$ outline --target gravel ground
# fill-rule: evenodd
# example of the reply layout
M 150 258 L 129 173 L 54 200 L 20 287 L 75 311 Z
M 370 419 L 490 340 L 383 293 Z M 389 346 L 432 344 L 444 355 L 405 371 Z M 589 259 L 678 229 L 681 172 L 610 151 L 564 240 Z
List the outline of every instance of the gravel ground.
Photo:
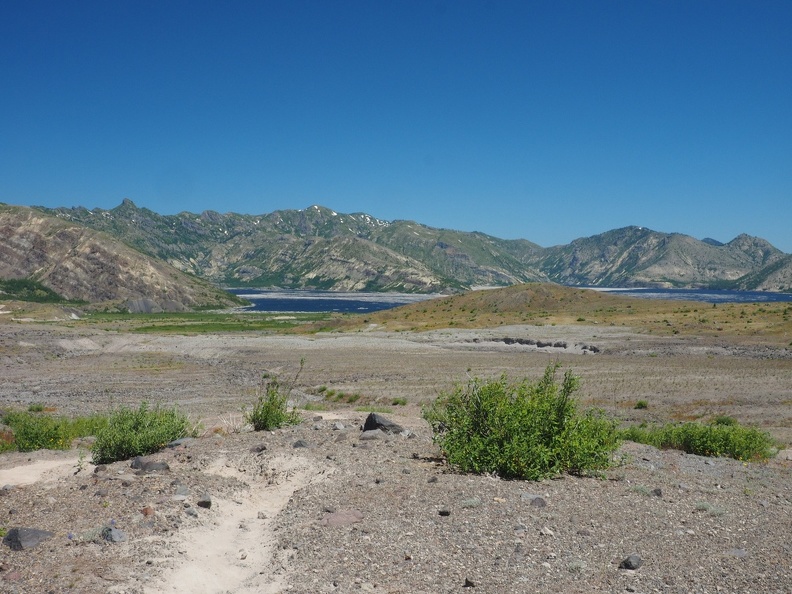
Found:
M 792 367 L 784 349 L 691 340 L 661 341 L 621 329 L 525 327 L 481 331 L 293 337 L 260 335 L 163 336 L 119 334 L 53 325 L 0 324 L 0 407 L 24 407 L 36 401 L 73 415 L 141 401 L 176 403 L 205 425 L 205 436 L 153 456 L 170 469 L 146 474 L 120 461 L 99 472 L 79 454 L 90 444 L 69 451 L 1 454 L 0 527 L 45 529 L 53 535 L 28 551 L 0 546 L 0 592 L 105 592 L 146 594 L 158 592 L 545 592 L 792 592 L 792 487 L 790 461 L 779 459 L 763 465 L 704 458 L 625 443 L 613 468 L 600 478 L 565 476 L 536 483 L 450 473 L 440 459 L 418 406 L 469 375 L 535 376 L 556 359 L 582 376 L 584 402 L 595 402 L 629 420 L 667 419 L 671 414 L 726 414 L 757 421 L 782 439 L 787 435 Z M 251 402 L 261 371 L 294 374 L 302 357 L 307 361 L 295 395 L 304 400 L 317 399 L 319 385 L 354 393 L 380 406 L 399 396 L 410 401 L 388 415 L 412 433 L 361 441 L 360 427 L 366 415 L 347 406 L 326 412 L 305 412 L 303 424 L 271 433 L 238 432 L 240 407 Z M 505 338 L 568 343 L 565 348 L 503 342 Z M 638 570 L 618 568 L 631 553 L 642 558 Z M 650 399 L 648 410 L 634 410 L 630 404 L 642 396 Z

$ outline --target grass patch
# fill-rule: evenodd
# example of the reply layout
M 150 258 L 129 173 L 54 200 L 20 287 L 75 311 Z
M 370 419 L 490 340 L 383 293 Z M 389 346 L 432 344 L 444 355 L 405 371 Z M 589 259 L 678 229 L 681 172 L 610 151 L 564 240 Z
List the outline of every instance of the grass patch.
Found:
M 162 408 L 158 406 L 151 408 L 144 401 L 138 409 L 120 408 L 110 415 L 105 426 L 97 432 L 95 441 L 92 448 L 93 462 L 98 465 L 145 455 L 158 451 L 170 442 L 194 433 L 191 429 L 191 424 L 186 416 L 175 409 Z
M 407 403 L 407 399 L 403 397 L 392 398 L 391 404 L 394 406 L 405 406 Z
M 634 406 L 634 409 L 640 410 L 643 409 L 647 409 L 648 407 L 648 402 L 645 400 L 638 400 Z
M 620 431 L 621 438 L 663 449 L 677 449 L 692 454 L 713 457 L 725 456 L 740 460 L 766 460 L 772 455 L 775 444 L 769 434 L 755 428 L 743 426 L 736 422 L 729 421 L 725 423 L 704 424 L 692 422 L 644 427 L 631 427 Z
M 564 472 L 581 473 L 607 468 L 619 441 L 615 423 L 598 411 L 579 413 L 573 395 L 578 389 L 578 379 L 568 371 L 560 383 L 555 380 L 558 364 L 548 365 L 541 380 L 534 383 L 524 380 L 513 384 L 504 375 L 500 379 L 485 381 L 474 379 L 464 386 L 458 386 L 451 394 L 442 395 L 422 413 L 432 427 L 435 441 L 440 447 L 450 465 L 463 472 L 495 473 L 504 478 L 537 480 Z

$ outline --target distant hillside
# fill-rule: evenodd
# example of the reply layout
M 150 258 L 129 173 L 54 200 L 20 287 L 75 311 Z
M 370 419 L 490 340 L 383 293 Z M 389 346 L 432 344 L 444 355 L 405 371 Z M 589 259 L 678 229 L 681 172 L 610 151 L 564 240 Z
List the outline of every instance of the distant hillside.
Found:
M 715 245 L 678 233 L 662 233 L 635 226 L 610 231 L 602 234 L 576 240 L 567 245 L 548 248 L 535 263 L 553 281 L 567 285 L 612 286 L 716 287 L 735 282 L 747 275 L 771 265 L 783 258 L 784 254 L 762 239 L 741 235 L 727 244 Z
M 303 210 L 285 210 L 259 215 L 210 212 L 161 215 L 126 200 L 112 210 L 76 208 L 41 209 L 59 218 L 111 234 L 133 248 L 219 285 L 347 290 L 426 292 L 456 292 L 477 286 L 506 286 L 526 282 L 547 281 L 576 286 L 646 286 L 791 290 L 788 257 L 763 239 L 742 235 L 725 244 L 711 239 L 702 241 L 682 234 L 657 232 L 641 227 L 628 227 L 576 240 L 567 245 L 543 248 L 526 240 L 505 240 L 479 233 L 432 228 L 412 221 L 384 221 L 363 213 L 341 214 L 317 205 Z
M 219 284 L 345 290 L 425 292 L 454 291 L 481 284 L 505 285 L 544 278 L 541 274 L 520 263 L 519 256 L 539 247 L 524 241 L 506 241 L 480 234 L 435 229 L 409 221 L 385 222 L 365 214 L 342 214 L 317 206 L 302 210 L 276 211 L 266 215 L 221 214 L 209 210 L 199 215 L 187 212 L 165 216 L 138 207 L 126 199 L 120 206 L 110 210 L 76 208 L 44 210 L 60 218 L 112 234 L 136 249 Z
M 239 303 L 236 298 L 202 280 L 185 274 L 159 260 L 142 254 L 111 237 L 80 225 L 50 216 L 29 208 L 0 205 L 0 279 L 24 279 L 38 283 L 69 301 L 112 302 L 133 311 L 178 311 L 198 307 L 223 307 Z

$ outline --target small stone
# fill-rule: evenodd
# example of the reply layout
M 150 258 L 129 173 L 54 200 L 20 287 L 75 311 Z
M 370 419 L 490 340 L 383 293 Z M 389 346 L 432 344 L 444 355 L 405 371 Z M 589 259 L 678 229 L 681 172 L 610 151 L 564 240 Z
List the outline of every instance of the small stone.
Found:
M 257 514 L 257 519 L 261 520 L 265 520 L 269 518 L 268 517 L 266 513 L 262 511 L 259 511 Z
M 212 504 L 211 496 L 209 494 L 205 494 L 196 501 L 196 506 L 207 509 L 211 508 Z
M 651 491 L 651 494 L 658 497 L 662 497 L 662 489 L 660 488 L 656 488 Z
M 555 535 L 553 531 L 548 527 L 544 526 L 540 531 L 540 535 L 545 536 L 554 537 Z
M 255 454 L 260 453 L 268 449 L 266 445 L 262 443 L 254 446 L 249 449 L 250 453 L 254 453 Z
M 461 506 L 464 508 L 474 508 L 478 507 L 482 505 L 482 501 L 479 498 L 476 497 L 468 499 L 462 501 Z
M 379 429 L 374 429 L 368 430 L 363 431 L 359 437 L 360 440 L 377 440 L 381 439 L 385 437 L 385 433 Z
M 466 577 L 464 582 L 463 587 L 470 588 L 471 588 L 475 587 L 475 583 L 470 580 L 470 579 Z
M 107 541 L 113 543 L 118 543 L 127 541 L 127 536 L 125 532 L 117 528 L 111 527 L 105 527 L 101 533 L 102 538 Z
M 131 462 L 130 467 L 137 470 L 139 474 L 147 474 L 155 472 L 166 472 L 170 470 L 169 466 L 166 462 L 162 461 L 151 460 L 138 456 Z
M 190 506 L 189 506 L 185 508 L 185 513 L 190 516 L 193 517 L 198 517 L 198 513 L 196 509 Z
M 442 507 L 438 509 L 438 514 L 443 517 L 445 517 L 449 516 L 451 512 L 450 511 L 447 507 Z
M 97 473 L 106 472 L 107 468 L 108 467 L 104 464 L 98 464 L 94 469 L 94 473 Z
M 618 567 L 621 569 L 636 570 L 642 566 L 643 561 L 639 555 L 636 554 L 632 554 L 622 560 Z
M 546 507 L 547 504 L 544 498 L 538 496 L 534 498 L 530 501 L 530 506 L 536 508 L 542 508 Z
M 431 476 L 427 481 L 427 483 L 437 483 L 438 481 L 438 477 L 436 476 Z
M 142 515 L 145 517 L 150 517 L 154 515 L 155 513 L 154 509 L 150 506 L 147 506 L 140 510 Z
M 293 448 L 308 448 L 309 444 L 304 440 L 300 439 L 293 443 Z
M 337 431 L 341 431 L 345 429 L 345 425 L 341 422 L 337 421 L 332 424 L 332 430 Z
M 742 559 L 748 557 L 748 552 L 744 549 L 739 548 L 735 548 L 728 551 L 728 554 L 735 557 Z

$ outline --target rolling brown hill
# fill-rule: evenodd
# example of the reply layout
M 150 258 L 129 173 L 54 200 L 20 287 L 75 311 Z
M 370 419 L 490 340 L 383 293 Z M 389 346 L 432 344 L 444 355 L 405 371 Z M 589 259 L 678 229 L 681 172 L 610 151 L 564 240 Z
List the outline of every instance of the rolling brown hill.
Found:
M 0 278 L 33 280 L 54 291 L 66 300 L 112 304 L 131 311 L 183 311 L 188 309 L 210 307 L 224 307 L 240 303 L 236 298 L 205 281 L 186 274 L 160 260 L 144 255 L 109 235 L 92 230 L 84 226 L 50 216 L 30 208 L 0 205 Z

